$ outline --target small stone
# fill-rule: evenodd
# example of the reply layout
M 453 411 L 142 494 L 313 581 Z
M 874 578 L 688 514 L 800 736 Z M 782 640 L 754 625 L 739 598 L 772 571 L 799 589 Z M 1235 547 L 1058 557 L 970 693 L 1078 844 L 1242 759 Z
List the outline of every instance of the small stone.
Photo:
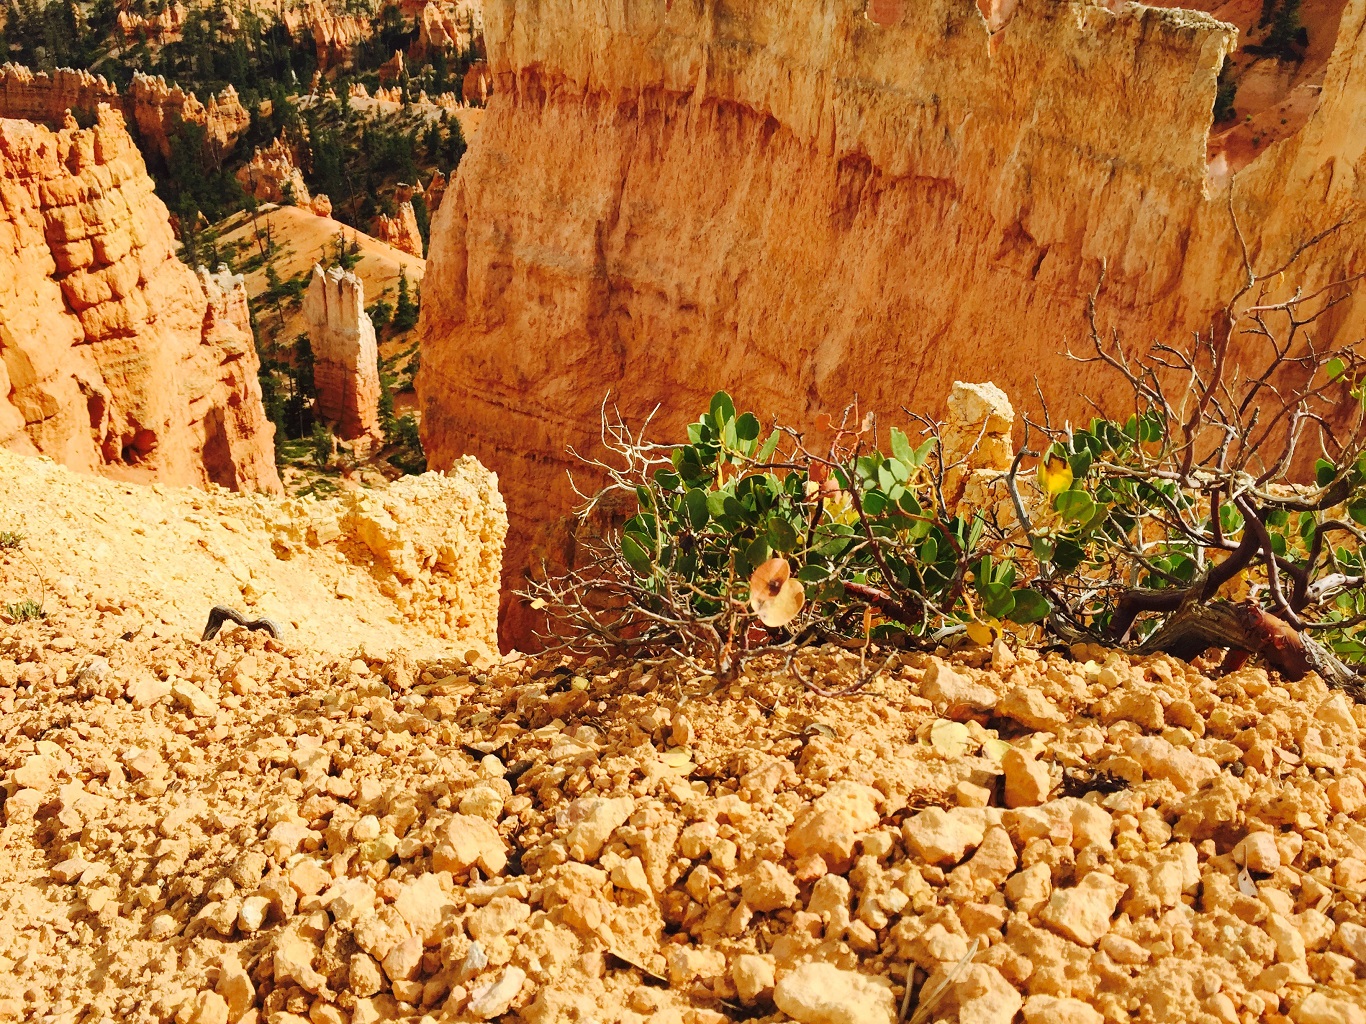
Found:
M 1265 923 L 1265 930 L 1276 946 L 1276 959 L 1281 962 L 1297 962 L 1305 960 L 1306 948 L 1304 939 L 1297 928 L 1283 915 L 1276 913 L 1270 913 Z
M 1151 958 L 1150 951 L 1131 939 L 1112 933 L 1108 933 L 1099 941 L 1099 948 L 1117 963 L 1129 966 L 1138 966 L 1148 962 Z
M 868 786 L 842 780 L 833 784 L 828 790 L 797 816 L 786 840 L 787 853 L 798 861 L 814 854 L 822 856 L 830 867 L 847 864 L 851 860 L 859 835 L 877 826 L 881 820 L 877 808 L 881 798 L 877 791 Z
M 1039 910 L 1049 900 L 1052 890 L 1051 873 L 1047 864 L 1043 862 L 1037 862 L 1014 875 L 1005 884 L 1004 891 L 1007 898 L 1016 909 L 1027 914 L 1032 914 Z
M 747 874 L 742 885 L 742 894 L 746 904 L 752 909 L 759 912 L 770 912 L 790 907 L 796 902 L 799 892 L 798 887 L 791 873 L 777 863 L 765 860 L 757 863 Z
M 368 953 L 360 952 L 352 955 L 348 969 L 348 985 L 350 990 L 356 997 L 367 998 L 379 992 L 385 982 L 379 964 Z
M 255 987 L 250 978 L 235 958 L 226 955 L 220 965 L 219 976 L 215 991 L 226 1000 L 228 1020 L 238 1021 L 254 1003 L 256 995 Z
M 1036 806 L 1045 802 L 1052 788 L 1052 783 L 1047 765 L 1039 762 L 1032 756 L 1014 746 L 1004 753 L 1001 761 L 1005 779 L 1004 793 L 1006 806 L 1010 808 Z
M 1218 762 L 1210 758 L 1197 755 L 1189 750 L 1176 746 L 1164 738 L 1151 736 L 1139 736 L 1130 738 L 1126 753 L 1141 766 L 1148 777 L 1170 781 L 1180 792 L 1189 794 L 1197 791 L 1207 782 L 1219 776 L 1221 772 Z
M 229 1011 L 228 1003 L 221 994 L 211 991 L 199 991 L 176 1015 L 177 1024 L 227 1024 Z
M 487 818 L 457 813 L 449 819 L 441 830 L 439 841 L 432 858 L 432 870 L 463 874 L 477 864 L 489 875 L 501 874 L 506 865 L 506 848 L 500 835 Z
M 76 881 L 91 865 L 79 858 L 70 858 L 55 865 L 51 870 L 53 878 L 61 884 L 69 884 Z
M 60 767 L 55 759 L 45 754 L 33 754 L 26 758 L 23 765 L 13 772 L 13 777 L 18 786 L 29 788 L 39 793 L 47 793 L 56 787 L 56 777 Z
M 995 711 L 998 716 L 1015 720 L 1032 730 L 1041 731 L 1055 730 L 1068 720 L 1058 707 L 1034 686 L 1018 686 L 1011 690 L 997 703 Z
M 349 1016 L 343 1014 L 339 1008 L 329 1003 L 317 999 L 310 1008 L 309 1017 L 311 1024 L 347 1024 Z
M 646 872 L 640 858 L 633 856 L 617 863 L 613 867 L 611 873 L 612 884 L 617 888 L 648 896 L 652 893 Z
M 483 907 L 473 912 L 466 918 L 465 927 L 471 937 L 481 943 L 487 943 L 513 932 L 530 917 L 531 909 L 528 904 L 510 897 L 500 896 L 493 899 Z
M 378 818 L 372 814 L 366 814 L 356 821 L 351 830 L 351 838 L 358 843 L 370 842 L 378 838 L 381 834 L 381 828 Z
M 1290 1018 L 1297 1024 L 1366 1024 L 1366 1008 L 1343 999 L 1334 998 L 1319 992 L 1312 992 L 1290 1011 Z
M 675 712 L 671 718 L 670 729 L 670 740 L 675 747 L 686 748 L 690 747 L 695 737 L 695 730 L 689 718 L 680 712 Z
M 423 944 L 421 939 L 415 936 L 409 936 L 392 948 L 383 960 L 384 973 L 392 980 L 410 980 L 415 976 L 421 965 L 423 954 Z
M 957 864 L 969 848 L 974 848 L 983 841 L 986 821 L 985 815 L 979 810 L 959 807 L 948 809 L 930 807 L 917 813 L 903 824 L 903 836 L 908 846 L 927 862 L 934 865 Z
M 462 796 L 459 807 L 460 814 L 483 818 L 492 822 L 497 822 L 503 813 L 504 799 L 501 793 L 489 786 L 475 786 Z
M 1355 817 L 1366 805 L 1366 786 L 1357 776 L 1346 776 L 1330 781 L 1325 788 L 1325 794 L 1335 812 Z
M 964 970 L 955 987 L 955 995 L 959 1005 L 958 1024 L 1011 1024 L 1022 1005 L 1022 996 L 994 967 L 983 964 L 970 964 Z
M 135 709 L 143 709 L 157 704 L 171 693 L 172 684 L 169 679 L 164 680 L 150 674 L 142 674 L 129 679 L 125 686 L 125 695 Z
M 750 954 L 741 954 L 735 958 L 731 968 L 731 977 L 742 1002 L 746 1005 L 752 1005 L 759 1000 L 771 996 L 775 982 L 775 969 L 773 959 L 769 956 Z
M 178 933 L 181 928 L 180 922 L 171 914 L 163 913 L 154 917 L 149 927 L 148 938 L 154 941 L 162 941 Z
M 455 908 L 454 900 L 444 890 L 437 875 L 433 873 L 426 873 L 403 885 L 393 905 L 414 935 L 427 945 L 434 945 L 441 940 L 441 927 L 447 911 Z
M 564 838 L 565 845 L 570 857 L 586 863 L 595 861 L 603 846 L 614 831 L 626 822 L 634 809 L 635 800 L 628 796 L 615 798 L 583 797 L 572 802 L 564 813 L 570 828 Z
M 1030 996 L 1023 1004 L 1024 1024 L 1103 1024 L 1104 1018 L 1102 1014 L 1089 1004 L 1078 999 L 1039 994 Z
M 184 680 L 176 680 L 171 687 L 171 695 L 195 717 L 211 717 L 218 712 L 218 704 L 194 684 Z
M 467 1012 L 478 1018 L 486 1020 L 497 1017 L 507 1012 L 519 994 L 526 980 L 526 974 L 522 969 L 510 965 L 496 981 L 476 988 L 471 993 L 470 1001 L 467 1007 Z
M 1248 835 L 1236 845 L 1233 851 L 1235 862 L 1246 867 L 1248 871 L 1260 874 L 1273 874 L 1281 865 L 1281 859 L 1274 835 L 1268 832 L 1255 832 Z
M 301 896 L 309 896 L 317 894 L 332 883 L 332 877 L 317 861 L 310 859 L 305 859 L 296 864 L 289 872 L 290 883 Z
M 775 984 L 774 1002 L 780 1011 L 802 1024 L 889 1024 L 896 1019 L 896 1007 L 890 984 L 885 979 L 840 969 L 826 963 L 810 962 L 801 965 L 787 974 Z
M 1350 921 L 1345 921 L 1337 926 L 1336 933 L 1333 938 L 1333 946 L 1341 952 L 1355 960 L 1360 965 L 1366 968 L 1366 927 Z
M 975 854 L 967 861 L 967 869 L 975 880 L 997 886 L 1005 882 L 1018 866 L 1018 860 L 1014 846 L 1006 829 L 1000 826 L 994 826 L 987 830 Z
M 1127 889 L 1126 885 L 1099 871 L 1091 871 L 1074 887 L 1055 890 L 1040 915 L 1045 924 L 1057 932 L 1085 946 L 1093 946 L 1108 932 L 1118 901 Z
M 920 695 L 932 701 L 943 709 L 958 707 L 983 710 L 993 710 L 997 701 L 996 693 L 986 686 L 974 682 L 968 677 L 958 672 L 936 656 L 925 671 L 921 682 Z

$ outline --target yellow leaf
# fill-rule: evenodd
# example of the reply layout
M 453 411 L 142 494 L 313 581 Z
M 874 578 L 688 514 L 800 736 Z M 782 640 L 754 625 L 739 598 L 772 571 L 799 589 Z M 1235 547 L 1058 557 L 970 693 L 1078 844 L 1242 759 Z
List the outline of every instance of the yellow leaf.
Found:
M 536 598 L 531 601 L 530 606 L 533 610 L 539 610 L 543 609 L 547 606 L 545 600 L 541 598 Z
M 1066 459 L 1055 453 L 1049 453 L 1039 467 L 1039 485 L 1048 495 L 1052 496 L 1070 488 L 1073 482 L 1073 474 L 1069 463 Z
M 999 763 L 1011 746 L 1008 742 L 997 738 L 987 738 L 983 743 L 983 753 L 990 759 Z
M 966 633 L 973 642 L 980 646 L 989 646 L 994 639 L 992 626 L 980 621 L 973 621 L 966 624 Z
M 933 749 L 945 758 L 956 758 L 965 755 L 968 745 L 969 731 L 963 723 L 940 719 L 933 723 L 930 732 L 930 743 Z
M 682 771 L 690 771 L 694 765 L 689 751 L 680 749 L 672 749 L 660 755 L 662 761 L 670 768 Z

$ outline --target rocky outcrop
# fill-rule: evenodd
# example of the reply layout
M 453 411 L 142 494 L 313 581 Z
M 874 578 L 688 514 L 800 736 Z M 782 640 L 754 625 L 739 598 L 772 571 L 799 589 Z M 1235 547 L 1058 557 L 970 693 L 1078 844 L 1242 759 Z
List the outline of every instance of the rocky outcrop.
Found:
M 399 81 L 403 78 L 405 71 L 405 65 L 402 51 L 395 50 L 391 58 L 379 67 L 378 72 L 379 82 L 383 85 Z
M 383 214 L 378 215 L 373 222 L 371 235 L 403 251 L 420 258 L 423 258 L 423 244 L 414 209 L 411 201 L 401 201 L 398 206 L 396 214 L 392 216 Z
M 0 65 L 0 117 L 29 120 L 55 128 L 62 127 L 67 111 L 72 111 L 81 123 L 93 123 L 100 103 L 122 111 L 126 122 L 135 128 L 145 148 L 165 161 L 171 157 L 171 138 L 183 121 L 203 129 L 205 151 L 217 161 L 229 154 L 250 123 L 250 115 L 241 104 L 234 88 L 230 86 L 204 104 L 193 93 L 166 82 L 164 78 L 135 73 L 128 91 L 122 94 L 104 78 L 83 70 L 58 69 L 51 74 L 33 71 L 15 64 Z
M 325 421 L 334 424 L 338 435 L 366 449 L 381 442 L 383 435 L 379 420 L 378 405 L 380 386 L 377 366 L 378 352 L 374 327 L 364 307 L 364 285 L 355 274 L 335 267 L 327 271 L 315 264 L 311 281 L 304 298 L 304 309 L 314 361 L 314 377 L 318 412 Z
M 479 54 L 483 54 L 483 13 L 481 0 L 458 0 L 454 3 L 444 3 L 432 1 L 424 4 L 416 18 L 418 34 L 409 51 L 410 58 L 419 63 L 426 61 L 438 50 L 450 54 L 461 54 L 472 48 Z
M 261 202 L 283 203 L 287 201 L 303 207 L 309 207 L 312 200 L 301 170 L 297 167 L 293 148 L 278 137 L 266 148 L 258 147 L 249 161 L 237 170 L 236 177 L 248 194 Z
M 439 209 L 447 188 L 447 180 L 440 170 L 436 170 L 425 191 L 424 196 L 430 214 L 434 216 Z
M 492 76 L 487 61 L 475 61 L 467 70 L 462 81 L 462 98 L 467 105 L 481 107 L 486 105 L 493 86 Z
M 313 40 L 320 69 L 324 71 L 347 64 L 352 58 L 356 44 L 371 35 L 372 27 L 369 16 L 337 13 L 318 0 L 312 0 L 307 7 L 284 12 L 282 21 L 288 31 L 297 39 L 306 25 Z
M 1085 337 L 1087 298 L 1095 293 L 1099 326 L 1137 344 L 1186 336 L 1234 293 L 1245 276 L 1232 209 L 1257 269 L 1271 271 L 1307 239 L 1363 207 L 1366 124 L 1356 113 L 1366 101 L 1366 0 L 1347 5 L 1319 104 L 1306 126 L 1231 178 L 1208 174 L 1205 152 L 1218 71 L 1234 32 L 1205 14 L 1079 1 L 1033 0 L 991 7 L 989 22 L 971 0 L 823 0 L 801 17 L 777 17 L 750 0 L 717 10 L 693 2 L 647 5 L 496 0 L 484 11 L 490 64 L 497 85 L 480 130 L 434 222 L 423 299 L 420 393 L 425 448 L 433 466 L 472 450 L 500 473 L 513 517 L 508 566 L 525 556 L 533 521 L 556 515 L 573 500 L 565 481 L 566 445 L 593 448 L 606 391 L 633 421 L 661 402 L 657 430 L 674 431 L 724 385 L 747 405 L 802 423 L 858 394 L 871 407 L 941 412 L 952 379 L 994 379 L 1009 394 L 1032 395 L 1035 379 L 1057 414 L 1086 415 L 1083 392 L 1104 403 L 1112 385 L 1102 372 L 1058 357 Z M 1286 275 L 1308 291 L 1363 269 L 1366 220 L 1330 233 Z M 1324 340 L 1363 334 L 1366 301 L 1347 299 L 1322 326 Z
M 131 479 L 269 491 L 281 490 L 273 455 L 273 430 L 262 409 L 256 354 L 242 279 L 225 272 L 198 277 L 177 260 L 167 214 L 119 112 L 102 106 L 94 128 L 53 131 L 28 121 L 0 120 L 0 445 L 20 452 L 47 455 L 73 468 Z
M 184 26 L 187 12 L 185 6 L 178 1 L 163 8 L 159 13 L 144 15 L 122 9 L 115 20 L 126 41 L 146 40 L 161 43 L 171 42 L 179 38 Z

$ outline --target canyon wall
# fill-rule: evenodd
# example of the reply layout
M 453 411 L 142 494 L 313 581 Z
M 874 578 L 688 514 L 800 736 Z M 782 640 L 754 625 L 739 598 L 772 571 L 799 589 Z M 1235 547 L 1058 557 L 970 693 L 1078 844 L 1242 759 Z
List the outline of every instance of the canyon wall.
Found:
M 226 272 L 197 276 L 177 259 L 169 219 L 119 112 L 101 106 L 94 128 L 52 130 L 28 121 L 0 119 L 0 447 L 49 457 L 74 468 L 126 479 L 280 492 L 273 454 L 273 430 L 262 409 L 256 354 L 242 279 Z
M 992 379 L 1027 407 L 1036 382 L 1058 413 L 1085 415 L 1082 393 L 1112 401 L 1114 382 L 1059 355 L 1084 340 L 1087 297 L 1096 291 L 1099 324 L 1138 345 L 1178 339 L 1207 322 L 1246 277 L 1231 213 L 1237 214 L 1253 265 L 1266 272 L 1315 233 L 1362 208 L 1366 141 L 1366 0 L 1347 4 L 1318 107 L 1298 135 L 1273 145 L 1236 176 L 1207 171 L 1206 144 L 1218 72 L 1236 33 L 1207 14 L 1083 0 L 1025 0 L 988 6 L 989 22 L 971 0 L 821 0 L 817 3 L 677 0 L 670 5 L 604 0 L 495 0 L 485 6 L 486 39 L 495 86 L 486 118 L 434 220 L 422 306 L 420 395 L 424 444 L 433 467 L 472 451 L 499 473 L 510 508 L 509 575 L 543 552 L 531 552 L 535 527 L 570 507 L 566 445 L 594 448 L 602 399 L 609 389 L 630 421 L 662 404 L 657 433 L 667 437 L 724 386 L 744 405 L 801 424 L 855 396 L 889 414 L 903 405 L 938 414 L 954 379 Z M 1361 220 L 1329 234 L 1295 265 L 1296 282 L 1310 288 L 1366 268 Z M 1366 318 L 1361 300 L 1347 300 L 1321 326 L 1334 337 L 1359 336 Z
M 136 73 L 127 92 L 122 94 L 104 78 L 84 70 L 58 69 L 52 73 L 34 72 L 23 66 L 8 63 L 0 66 L 0 117 L 29 120 L 55 128 L 61 127 L 68 110 L 84 123 L 91 124 L 101 103 L 123 112 L 126 122 L 135 128 L 145 149 L 169 161 L 172 136 L 181 122 L 193 123 L 204 130 L 204 150 L 218 161 L 229 153 L 250 123 L 250 115 L 242 105 L 232 85 L 204 104 L 193 94 L 160 78 Z

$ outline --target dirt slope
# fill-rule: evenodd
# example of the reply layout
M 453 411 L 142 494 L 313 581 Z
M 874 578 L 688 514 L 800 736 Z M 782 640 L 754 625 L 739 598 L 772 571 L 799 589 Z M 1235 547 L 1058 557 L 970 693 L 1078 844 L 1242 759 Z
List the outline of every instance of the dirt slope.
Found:
M 48 595 L 46 605 L 64 607 L 89 630 L 141 631 L 148 639 L 199 636 L 214 605 L 230 605 L 251 617 L 268 616 L 280 623 L 288 640 L 322 652 L 404 649 L 429 653 L 497 650 L 494 636 L 504 512 L 494 477 L 472 460 L 447 473 L 408 477 L 383 489 L 350 491 L 325 501 L 133 485 L 88 478 L 43 460 L 0 452 L 0 530 L 20 532 L 25 540 L 0 573 L 0 606 Z
M 387 1020 L 712 1024 L 749 1019 L 878 1024 L 895 1020 L 909 970 L 914 984 L 958 973 L 929 1019 L 972 1024 L 1147 1021 L 1357 1023 L 1366 1004 L 1366 748 L 1366 713 L 1316 683 L 1282 684 L 1254 667 L 1215 680 L 1165 657 L 1135 663 L 1094 649 L 1042 655 L 1005 649 L 891 659 L 857 698 L 813 697 L 778 664 L 758 666 L 729 686 L 677 665 L 594 664 L 570 670 L 535 661 L 473 669 L 459 659 L 334 655 L 236 630 L 203 644 L 181 629 L 122 640 L 130 616 L 91 610 L 83 590 L 106 582 L 87 570 L 46 619 L 0 632 L 0 764 L 6 795 L 0 845 L 0 1010 L 8 1019 L 367 1024 Z M 828 650 L 803 656 L 825 686 L 853 678 L 858 656 Z M 22 560 L 12 551 L 0 563 L 0 583 L 12 588 Z M 42 549 L 50 573 L 65 568 L 60 548 Z

